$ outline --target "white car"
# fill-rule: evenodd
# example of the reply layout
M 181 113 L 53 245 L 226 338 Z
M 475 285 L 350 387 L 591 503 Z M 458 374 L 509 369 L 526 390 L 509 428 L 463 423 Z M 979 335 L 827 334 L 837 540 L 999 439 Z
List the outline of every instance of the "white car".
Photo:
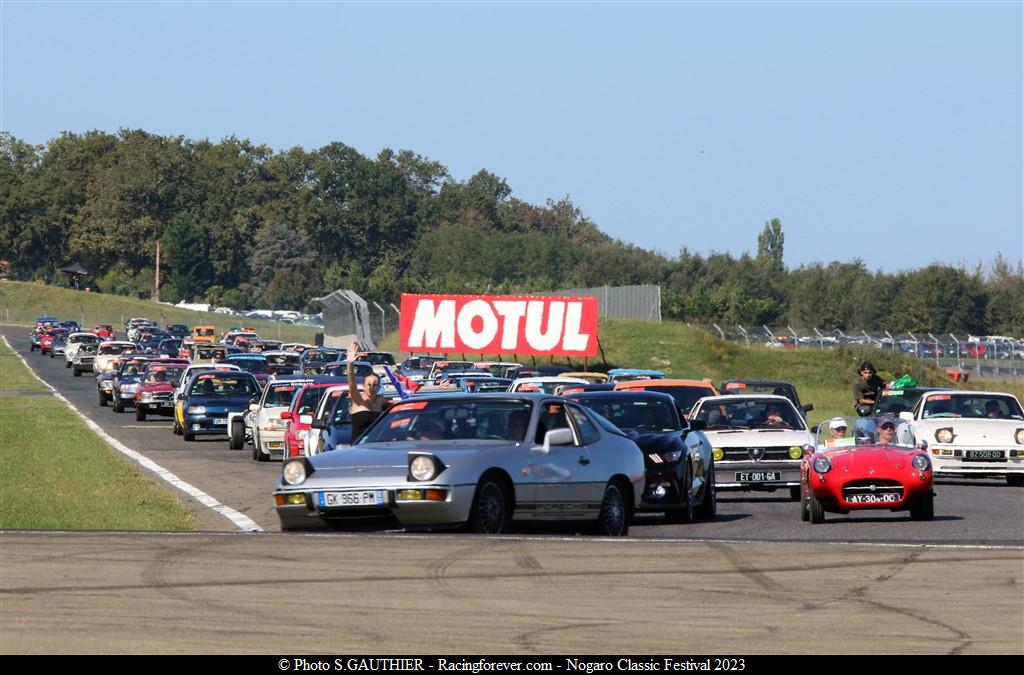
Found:
M 228 425 L 232 449 L 241 449 L 245 439 L 251 440 L 253 447 L 252 458 L 257 461 L 264 462 L 274 459 L 284 459 L 284 437 L 287 421 L 281 419 L 280 415 L 289 409 L 294 396 L 304 385 L 314 382 L 314 378 L 306 376 L 284 376 L 267 384 L 259 403 L 250 405 L 246 413 L 229 413 Z M 241 423 L 243 426 L 242 439 L 236 425 Z
M 927 442 L 936 477 L 951 476 L 1004 477 L 1010 485 L 1024 486 L 1024 411 L 1016 397 L 1007 393 L 963 391 L 937 391 L 924 394 L 912 411 L 900 413 L 901 418 L 910 421 L 913 433 L 918 440 Z
M 726 395 L 701 398 L 694 406 L 688 417 L 706 423 L 705 434 L 712 445 L 717 489 L 771 491 L 782 488 L 789 488 L 791 500 L 800 501 L 801 471 L 801 460 L 806 450 L 813 450 L 814 438 L 803 417 L 787 397 L 769 395 Z
M 97 354 L 93 364 L 93 369 L 95 373 L 100 374 L 114 370 L 115 362 L 122 354 L 136 351 L 137 347 L 134 343 L 127 341 L 107 341 L 99 343 Z
M 567 384 L 579 384 L 586 385 L 591 383 L 586 380 L 579 378 L 552 376 L 537 376 L 533 377 L 520 378 L 513 380 L 509 387 L 508 392 L 513 393 L 536 392 L 549 394 L 553 394 L 559 386 Z
M 97 345 L 104 341 L 102 338 L 90 332 L 76 332 L 68 335 L 64 352 L 65 365 L 66 369 L 71 367 L 74 357 L 81 344 L 90 344 Z

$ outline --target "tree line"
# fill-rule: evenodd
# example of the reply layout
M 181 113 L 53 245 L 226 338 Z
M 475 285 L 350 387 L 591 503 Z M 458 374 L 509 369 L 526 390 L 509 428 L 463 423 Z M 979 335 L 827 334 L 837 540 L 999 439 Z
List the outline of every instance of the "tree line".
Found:
M 933 331 L 1024 335 L 1024 267 L 999 256 L 987 267 L 972 270 L 937 263 L 921 269 L 889 273 L 869 271 L 863 261 L 817 263 L 790 269 L 784 265 L 784 234 L 778 218 L 765 223 L 755 254 L 695 253 L 684 247 L 674 258 L 617 240 L 603 233 L 568 197 L 539 206 L 516 198 L 505 180 L 484 169 L 463 182 L 452 179 L 444 165 L 407 150 L 383 150 L 373 159 L 338 141 L 313 151 L 297 147 L 279 151 L 234 136 L 215 142 L 122 129 L 119 133 L 66 133 L 39 147 L 0 132 L 0 259 L 8 259 L 12 278 L 66 283 L 58 268 L 78 259 L 94 274 L 89 281 L 102 291 L 149 298 L 153 294 L 157 241 L 161 247 L 161 300 L 203 301 L 240 308 L 304 309 L 310 299 L 346 287 L 379 301 L 395 301 L 401 292 L 512 293 L 606 285 L 661 284 L 664 317 L 696 323 Z

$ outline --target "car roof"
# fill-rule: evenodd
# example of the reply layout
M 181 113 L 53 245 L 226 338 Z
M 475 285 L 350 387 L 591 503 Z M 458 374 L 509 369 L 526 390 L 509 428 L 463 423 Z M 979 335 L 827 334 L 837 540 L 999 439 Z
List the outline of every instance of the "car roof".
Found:
M 614 383 L 617 389 L 624 389 L 643 388 L 648 386 L 669 387 L 702 388 L 718 391 L 713 383 L 701 380 L 687 379 L 651 379 L 649 380 L 634 380 Z

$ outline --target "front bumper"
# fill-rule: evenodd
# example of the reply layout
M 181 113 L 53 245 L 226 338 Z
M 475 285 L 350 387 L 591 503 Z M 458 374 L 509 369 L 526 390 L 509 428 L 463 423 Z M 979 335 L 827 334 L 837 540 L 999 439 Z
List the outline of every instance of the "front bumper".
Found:
M 970 447 L 956 447 L 936 444 L 928 449 L 930 459 L 933 466 L 935 477 L 952 476 L 1001 477 L 1010 474 L 1024 474 L 1024 446 Z M 999 458 L 969 458 L 968 453 L 974 453 L 978 451 L 999 454 Z
M 228 432 L 227 417 L 227 413 L 221 414 L 205 414 L 201 415 L 193 414 L 186 414 L 184 417 L 185 421 L 184 428 L 190 433 L 196 435 L 216 435 L 227 436 Z
M 467 522 L 476 485 L 412 484 L 398 486 L 346 487 L 342 490 L 306 489 L 278 490 L 274 492 L 275 502 L 282 496 L 301 494 L 305 497 L 305 504 L 277 504 L 276 509 L 283 529 L 300 529 L 321 527 L 329 523 L 360 518 L 394 516 L 403 526 L 416 527 L 451 527 Z M 326 508 L 320 506 L 320 494 L 324 492 L 352 490 L 361 491 L 384 491 L 384 503 L 379 506 L 353 506 Z M 448 491 L 446 501 L 398 501 L 395 494 L 399 491 L 410 489 L 440 489 Z

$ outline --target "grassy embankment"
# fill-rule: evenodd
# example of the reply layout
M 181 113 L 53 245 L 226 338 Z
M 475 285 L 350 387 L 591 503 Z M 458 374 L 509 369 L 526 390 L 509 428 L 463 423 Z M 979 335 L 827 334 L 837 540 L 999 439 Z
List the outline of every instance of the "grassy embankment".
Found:
M 188 508 L 170 492 L 114 451 L 62 402 L 48 395 L 48 389 L 37 380 L 6 345 L 0 340 L 0 529 L 191 531 L 195 529 L 195 521 Z
M 209 312 L 199 312 L 124 296 L 83 292 L 47 285 L 13 281 L 0 281 L 0 323 L 31 325 L 36 317 L 48 315 L 77 321 L 87 330 L 96 324 L 112 324 L 123 338 L 124 321 L 133 317 L 144 317 L 157 321 L 162 325 L 181 323 L 191 326 L 202 325 L 215 325 L 219 333 L 235 326 L 253 326 L 261 337 L 289 342 L 304 342 L 312 344 L 317 329 L 307 326 L 296 326 L 273 321 L 257 320 Z
M 927 361 L 867 347 L 844 348 L 828 351 L 813 349 L 788 350 L 746 345 L 721 340 L 700 329 L 675 322 L 652 323 L 636 321 L 611 320 L 600 322 L 599 333 L 604 354 L 589 360 L 591 370 L 604 370 L 608 367 L 635 367 L 664 370 L 670 377 L 689 378 L 709 378 L 717 385 L 726 379 L 741 378 L 774 379 L 792 382 L 797 386 L 802 401 L 816 406 L 808 416 L 812 425 L 837 415 L 853 415 L 851 388 L 859 362 L 871 359 L 883 378 L 890 380 L 908 373 L 922 385 L 956 386 L 938 369 Z M 969 383 L 971 388 L 1012 392 L 1024 401 L 1024 380 L 976 380 Z M 398 335 L 393 333 L 380 347 L 398 353 Z M 529 357 L 520 357 L 520 362 L 531 363 Z M 574 360 L 571 365 L 582 368 L 582 363 Z M 554 363 L 567 363 L 561 359 L 556 359 Z M 504 354 L 502 358 L 511 359 L 512 355 Z

